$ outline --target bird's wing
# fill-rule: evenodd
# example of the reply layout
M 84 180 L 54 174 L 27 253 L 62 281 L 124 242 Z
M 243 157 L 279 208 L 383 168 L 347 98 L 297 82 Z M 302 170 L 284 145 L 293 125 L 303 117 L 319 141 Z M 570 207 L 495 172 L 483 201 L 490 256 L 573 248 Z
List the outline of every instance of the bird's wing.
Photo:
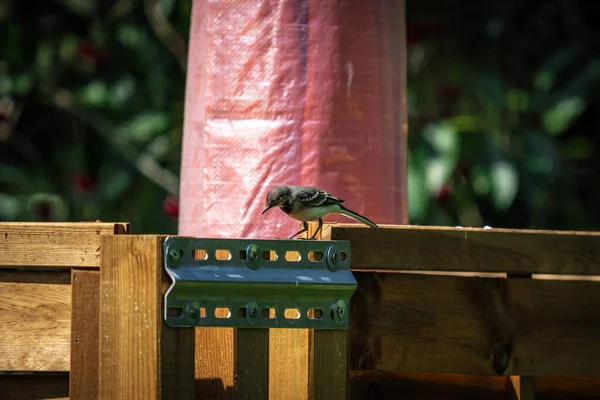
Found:
M 344 202 L 344 200 L 339 199 L 331 195 L 325 191 L 319 189 L 315 187 L 309 187 L 301 187 L 297 188 L 296 196 L 303 204 L 314 207 L 330 205 L 335 204 L 340 204 Z

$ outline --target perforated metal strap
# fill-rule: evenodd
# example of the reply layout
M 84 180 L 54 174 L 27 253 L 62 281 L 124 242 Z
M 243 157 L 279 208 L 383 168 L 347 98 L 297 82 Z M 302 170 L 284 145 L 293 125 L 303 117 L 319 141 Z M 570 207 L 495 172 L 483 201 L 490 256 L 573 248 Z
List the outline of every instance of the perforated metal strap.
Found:
M 351 297 L 356 288 L 356 282 L 350 270 L 350 243 L 345 241 L 280 240 L 211 239 L 174 237 L 165 239 L 164 248 L 165 269 L 173 281 L 165 296 L 164 321 L 170 326 L 177 326 L 289 328 L 346 329 L 348 325 L 348 305 Z

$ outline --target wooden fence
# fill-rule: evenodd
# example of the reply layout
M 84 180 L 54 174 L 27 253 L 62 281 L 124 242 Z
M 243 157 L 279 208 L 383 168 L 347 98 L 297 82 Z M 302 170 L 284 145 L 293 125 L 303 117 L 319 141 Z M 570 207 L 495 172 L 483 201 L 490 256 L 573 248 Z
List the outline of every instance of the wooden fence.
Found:
M 600 281 L 600 233 L 558 232 L 402 226 L 384 226 L 381 230 L 342 224 L 326 224 L 321 239 L 351 241 L 352 268 L 359 285 L 352 300 L 349 330 L 190 328 L 169 328 L 162 321 L 163 294 L 169 282 L 163 268 L 161 235 L 130 235 L 128 224 L 102 223 L 52 224 L 0 224 L 0 372 L 0 399 L 52 398 L 92 399 L 96 398 L 301 399 L 377 399 L 398 398 L 421 399 L 600 399 Z
M 129 224 L 101 223 L 0 223 L 0 372 L 0 399 L 62 399 L 70 397 L 74 399 L 93 399 L 98 397 L 98 328 L 101 236 L 108 235 L 126 234 L 129 230 Z

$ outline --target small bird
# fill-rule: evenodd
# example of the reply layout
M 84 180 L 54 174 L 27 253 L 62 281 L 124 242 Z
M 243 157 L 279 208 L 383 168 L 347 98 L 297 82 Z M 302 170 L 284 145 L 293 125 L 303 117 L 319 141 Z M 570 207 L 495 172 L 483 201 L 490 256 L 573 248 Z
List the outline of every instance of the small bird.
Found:
M 289 216 L 303 223 L 303 229 L 288 238 L 291 239 L 300 234 L 308 230 L 308 221 L 318 220 L 319 224 L 317 229 L 310 239 L 313 240 L 322 228 L 323 222 L 322 218 L 328 214 L 340 214 L 365 224 L 371 227 L 378 228 L 377 225 L 368 219 L 342 206 L 343 200 L 337 198 L 324 191 L 312 186 L 291 186 L 279 185 L 272 188 L 269 192 L 266 198 L 266 205 L 261 214 L 278 205 L 281 210 Z

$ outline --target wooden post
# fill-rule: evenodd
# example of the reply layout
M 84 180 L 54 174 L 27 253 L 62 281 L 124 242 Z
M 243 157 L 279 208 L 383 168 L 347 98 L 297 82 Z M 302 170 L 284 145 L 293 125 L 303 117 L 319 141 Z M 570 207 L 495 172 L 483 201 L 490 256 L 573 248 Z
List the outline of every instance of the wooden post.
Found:
M 234 399 L 233 391 L 234 381 L 234 328 L 196 328 L 195 365 L 196 395 L 196 399 L 206 399 L 225 400 Z
M 99 302 L 100 270 L 85 270 L 73 269 L 71 273 L 71 284 L 72 290 L 71 300 L 72 304 L 71 329 L 70 390 L 70 400 L 91 400 L 98 399 L 99 349 L 98 335 L 99 331 Z
M 309 398 L 314 399 L 344 399 L 348 398 L 347 384 L 348 384 L 348 370 L 347 357 L 348 353 L 347 330 L 309 330 Z M 330 231 L 320 231 L 316 239 L 331 240 L 329 235 Z M 318 225 L 311 222 L 308 232 L 306 233 L 307 237 L 311 237 L 314 233 Z
M 309 338 L 312 334 L 309 329 L 270 329 L 270 358 L 269 363 L 270 399 L 283 399 L 302 400 L 308 398 L 309 376 Z
M 347 349 L 347 330 L 312 330 L 311 346 L 309 355 L 310 359 L 310 370 L 309 383 L 310 399 L 323 400 L 331 399 L 342 400 L 348 398 L 348 393 L 347 386 L 348 382 Z
M 169 284 L 169 279 L 164 271 L 162 259 L 162 238 L 154 235 L 119 235 L 102 237 L 101 250 L 100 304 L 100 398 L 163 399 L 194 399 L 194 330 L 190 328 L 170 328 L 164 323 L 162 314 L 163 294 Z
M 235 373 L 234 386 L 237 400 L 254 400 L 269 399 L 269 329 L 257 329 L 246 328 L 235 330 L 235 344 L 234 348 L 235 356 Z

